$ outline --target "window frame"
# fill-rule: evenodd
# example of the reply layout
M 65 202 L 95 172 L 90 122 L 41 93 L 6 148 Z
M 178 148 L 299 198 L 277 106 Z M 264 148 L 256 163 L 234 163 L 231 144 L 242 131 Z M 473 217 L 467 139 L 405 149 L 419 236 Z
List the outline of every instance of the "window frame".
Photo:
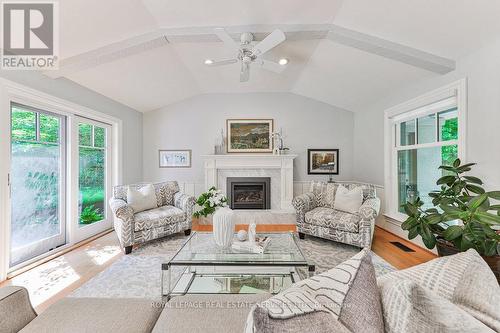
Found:
M 464 78 L 408 101 L 397 105 L 384 111 L 384 121 L 385 143 L 384 156 L 385 166 L 384 170 L 385 176 L 385 188 L 386 192 L 385 215 L 400 223 L 407 218 L 406 214 L 399 212 L 398 205 L 398 164 L 397 156 L 399 151 L 423 148 L 441 147 L 454 145 L 458 145 L 458 157 L 465 162 L 466 158 L 467 94 L 467 80 Z M 429 143 L 418 144 L 418 122 L 415 120 L 415 144 L 402 146 L 400 139 L 400 130 L 399 125 L 405 121 L 422 117 L 432 114 L 437 114 L 446 110 L 446 105 L 450 105 L 451 98 L 456 101 L 456 105 L 458 120 L 458 140 L 439 141 L 439 120 L 436 115 L 436 141 Z
M 0 78 L 0 133 L 10 133 L 11 122 L 10 117 L 10 103 L 15 103 L 42 110 L 46 113 L 51 113 L 66 117 L 65 128 L 69 130 L 77 117 L 100 122 L 110 125 L 109 139 L 111 143 L 110 155 L 112 171 L 110 183 L 114 186 L 122 183 L 123 121 L 118 118 L 78 104 L 56 97 L 8 80 Z M 0 165 L 0 281 L 5 280 L 11 272 L 22 268 L 36 261 L 49 257 L 57 252 L 63 251 L 77 243 L 73 228 L 66 228 L 67 238 L 67 244 L 40 256 L 36 257 L 18 266 L 9 267 L 10 237 L 10 162 L 11 137 L 8 135 L 0 141 L 0 158 L 4 161 Z M 67 188 L 66 207 L 67 211 L 66 220 L 71 219 L 76 215 L 73 202 L 74 184 L 66 183 Z M 69 164 L 77 147 L 77 142 L 72 134 L 67 131 L 66 162 Z M 67 181 L 75 171 L 68 168 Z M 70 221 L 69 225 L 74 225 Z

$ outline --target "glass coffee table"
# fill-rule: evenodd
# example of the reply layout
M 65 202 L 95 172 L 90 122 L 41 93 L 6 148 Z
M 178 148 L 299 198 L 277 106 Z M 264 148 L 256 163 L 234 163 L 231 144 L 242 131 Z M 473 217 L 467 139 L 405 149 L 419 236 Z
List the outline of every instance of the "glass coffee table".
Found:
M 161 285 L 162 296 L 168 299 L 175 295 L 196 294 L 239 293 L 256 293 L 267 292 L 275 294 L 287 288 L 293 283 L 305 277 L 314 275 L 315 266 L 308 263 L 298 244 L 296 235 L 290 232 L 286 233 L 271 233 L 259 234 L 258 237 L 267 236 L 272 239 L 262 254 L 258 254 L 236 251 L 232 249 L 224 250 L 219 248 L 214 242 L 212 233 L 204 232 L 194 232 L 174 256 L 169 261 L 162 264 Z

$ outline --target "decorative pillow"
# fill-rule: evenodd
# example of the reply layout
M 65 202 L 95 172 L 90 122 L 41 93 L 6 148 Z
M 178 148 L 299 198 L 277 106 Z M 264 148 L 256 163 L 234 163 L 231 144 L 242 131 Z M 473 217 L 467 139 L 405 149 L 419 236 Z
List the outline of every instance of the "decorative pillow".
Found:
M 309 192 L 313 193 L 315 197 L 317 207 L 322 207 L 326 206 L 325 202 L 325 198 L 326 188 L 327 184 L 325 182 L 317 181 L 312 181 L 311 183 L 310 190 Z
M 139 189 L 129 186 L 127 190 L 127 202 L 129 206 L 131 206 L 134 211 L 134 213 L 138 213 L 150 209 L 157 208 L 157 200 L 153 184 L 148 184 Z
M 266 333 L 277 332 L 375 332 L 380 333 L 384 331 L 380 296 L 371 259 L 370 251 L 365 249 L 350 259 L 328 271 L 305 280 L 300 281 L 281 293 L 255 306 L 249 314 L 246 332 Z
M 356 187 L 351 190 L 349 190 L 342 185 L 339 185 L 335 195 L 334 206 L 333 208 L 337 210 L 347 212 L 353 214 L 358 212 L 363 202 L 363 192 L 361 187 Z
M 465 252 L 450 256 L 441 257 L 420 265 L 404 270 L 389 273 L 379 278 L 378 282 L 381 287 L 391 284 L 396 280 L 406 279 L 412 281 L 455 304 L 495 331 L 500 332 L 500 288 L 494 274 L 486 263 L 475 250 L 471 249 Z
M 324 195 L 324 205 L 325 207 L 334 208 L 335 199 L 335 195 L 338 187 L 339 187 L 339 185 L 334 183 L 327 183 Z
M 398 333 L 402 332 L 409 333 L 441 333 L 474 332 L 478 333 L 482 332 L 493 333 L 491 329 L 482 323 L 453 303 L 410 280 L 394 280 L 389 283 L 384 283 L 381 288 L 381 292 L 385 325 L 385 332 L 390 333 Z

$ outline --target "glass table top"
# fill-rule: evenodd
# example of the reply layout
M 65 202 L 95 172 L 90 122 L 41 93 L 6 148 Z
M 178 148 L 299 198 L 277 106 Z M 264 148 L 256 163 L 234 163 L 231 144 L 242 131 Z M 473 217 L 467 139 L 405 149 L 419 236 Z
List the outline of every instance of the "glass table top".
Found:
M 307 261 L 297 243 L 296 236 L 292 233 L 258 233 L 258 237 L 269 236 L 271 240 L 265 249 L 264 253 L 258 254 L 239 251 L 231 249 L 222 249 L 217 246 L 214 241 L 213 234 L 208 232 L 194 232 L 178 252 L 168 263 L 171 265 L 189 265 L 193 264 L 200 265 L 236 265 L 240 266 L 249 265 L 288 265 L 292 266 L 307 265 Z M 234 242 L 239 242 L 235 238 Z

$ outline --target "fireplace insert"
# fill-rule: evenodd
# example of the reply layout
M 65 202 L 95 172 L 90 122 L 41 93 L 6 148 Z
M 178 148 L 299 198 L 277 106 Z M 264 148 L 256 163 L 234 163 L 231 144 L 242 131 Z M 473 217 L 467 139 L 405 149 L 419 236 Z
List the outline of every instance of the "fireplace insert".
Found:
M 227 177 L 227 190 L 228 202 L 231 209 L 270 209 L 270 177 Z

